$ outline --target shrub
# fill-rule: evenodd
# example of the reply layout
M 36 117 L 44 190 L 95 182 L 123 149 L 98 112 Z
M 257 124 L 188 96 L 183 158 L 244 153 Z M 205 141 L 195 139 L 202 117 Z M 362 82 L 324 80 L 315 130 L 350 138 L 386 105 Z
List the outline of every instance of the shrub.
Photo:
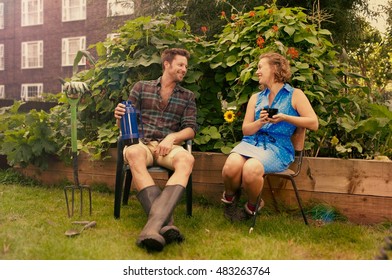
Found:
M 79 117 L 78 129 L 79 137 L 78 148 L 91 154 L 94 159 L 103 158 L 106 152 L 117 140 L 118 132 L 113 114 L 114 109 L 118 102 L 127 99 L 129 91 L 135 82 L 142 79 L 155 79 L 161 75 L 160 53 L 163 49 L 175 47 L 187 48 L 191 53 L 188 72 L 182 85 L 196 93 L 198 112 L 197 120 L 200 129 L 194 141 L 194 150 L 205 151 L 228 152 L 242 137 L 241 129 L 243 114 L 250 96 L 259 90 L 255 73 L 260 54 L 270 51 L 278 52 L 287 57 L 292 65 L 292 85 L 301 88 L 309 98 L 320 120 L 320 130 L 309 133 L 306 145 L 309 155 L 360 158 L 368 158 L 377 154 L 392 155 L 391 131 L 392 123 L 391 112 L 384 106 L 371 104 L 363 97 L 370 88 L 346 84 L 344 78 L 363 79 L 360 75 L 349 73 L 346 66 L 340 62 L 338 49 L 329 40 L 330 32 L 313 24 L 301 8 L 280 8 L 273 5 L 257 7 L 251 12 L 237 14 L 228 19 L 222 13 L 222 19 L 228 21 L 223 30 L 213 41 L 207 41 L 202 37 L 193 35 L 187 23 L 181 19 L 181 14 L 142 17 L 126 22 L 118 31 L 119 37 L 90 46 L 97 54 L 96 62 L 90 57 L 88 67 L 76 73 L 69 80 L 86 82 L 91 90 L 82 96 L 78 105 Z M 66 97 L 62 95 L 57 106 L 47 115 L 43 112 L 36 112 L 22 120 L 9 118 L 8 128 L 13 129 L 4 133 L 1 152 L 8 155 L 11 164 L 31 162 L 40 165 L 44 164 L 46 155 L 56 153 L 64 159 L 70 156 L 69 114 Z M 83 54 L 89 56 L 88 52 L 78 54 L 75 65 Z M 30 135 L 30 140 L 22 140 L 24 135 Z

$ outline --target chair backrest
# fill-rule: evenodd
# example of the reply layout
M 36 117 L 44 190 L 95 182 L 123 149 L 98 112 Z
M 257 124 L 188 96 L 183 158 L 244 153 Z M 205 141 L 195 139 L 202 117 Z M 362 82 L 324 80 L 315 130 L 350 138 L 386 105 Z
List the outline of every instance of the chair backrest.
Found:
M 304 147 L 306 132 L 306 128 L 301 128 L 297 127 L 294 133 L 291 138 L 295 151 L 298 152 L 303 151 Z
M 302 161 L 304 152 L 304 148 L 306 133 L 306 128 L 301 128 L 297 127 L 293 135 L 292 136 L 291 140 L 293 144 L 296 154 L 295 168 L 293 169 L 294 173 L 294 177 L 298 175 L 300 173 L 302 165 Z

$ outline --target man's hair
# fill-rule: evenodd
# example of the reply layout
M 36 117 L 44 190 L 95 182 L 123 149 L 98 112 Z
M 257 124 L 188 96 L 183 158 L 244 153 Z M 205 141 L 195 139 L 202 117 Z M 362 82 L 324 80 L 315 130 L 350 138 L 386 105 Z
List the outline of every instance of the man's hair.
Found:
M 284 57 L 278 53 L 274 53 L 270 52 L 272 53 L 266 53 L 261 55 L 259 59 L 266 58 L 268 59 L 268 63 L 272 66 L 275 66 L 274 77 L 275 75 L 275 81 L 284 83 L 289 81 L 291 77 L 291 73 L 289 61 Z
M 167 61 L 171 64 L 175 56 L 178 55 L 186 57 L 188 59 L 190 58 L 190 54 L 187 50 L 179 48 L 170 48 L 172 49 L 168 49 L 164 50 L 161 56 L 162 67 L 164 70 L 164 62 Z

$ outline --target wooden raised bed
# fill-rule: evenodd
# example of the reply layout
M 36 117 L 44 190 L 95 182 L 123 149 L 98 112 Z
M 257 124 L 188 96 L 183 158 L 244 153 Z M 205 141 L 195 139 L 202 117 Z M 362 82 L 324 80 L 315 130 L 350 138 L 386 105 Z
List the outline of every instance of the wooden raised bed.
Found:
M 297 185 L 304 203 L 312 201 L 328 204 L 336 208 L 352 222 L 363 224 L 369 224 L 392 221 L 392 161 L 354 160 L 347 160 L 331 158 L 315 158 L 305 157 L 301 173 L 297 178 Z M 193 173 L 193 187 L 195 196 L 202 196 L 211 201 L 219 203 L 223 188 L 221 173 L 222 168 L 227 156 L 219 153 L 194 152 L 195 162 Z M 116 150 L 110 150 L 111 158 L 103 161 L 90 161 L 83 153 L 79 157 L 79 179 L 81 184 L 92 185 L 96 183 L 106 184 L 110 188 L 114 190 L 116 157 Z M 55 184 L 67 180 L 72 182 L 73 178 L 72 166 L 66 166 L 61 162 L 54 160 L 49 163 L 49 170 L 42 171 L 32 165 L 26 168 L 15 168 L 26 176 L 35 178 L 45 184 Z M 277 198 L 285 203 L 295 206 L 297 204 L 290 182 L 274 181 L 274 190 Z M 163 185 L 165 181 L 161 174 L 154 175 L 159 185 Z M 266 187 L 264 192 L 266 203 L 271 203 L 269 191 Z

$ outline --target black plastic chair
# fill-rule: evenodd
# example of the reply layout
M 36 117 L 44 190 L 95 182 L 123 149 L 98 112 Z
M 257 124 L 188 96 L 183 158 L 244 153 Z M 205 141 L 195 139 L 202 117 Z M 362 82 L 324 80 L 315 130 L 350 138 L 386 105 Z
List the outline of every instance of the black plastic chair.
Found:
M 121 204 L 127 205 L 129 197 L 132 180 L 132 174 L 128 164 L 124 164 L 123 154 L 124 144 L 123 140 L 119 139 L 117 145 L 117 163 L 116 170 L 115 189 L 114 212 L 114 216 L 116 219 L 120 218 Z M 189 178 L 185 193 L 186 193 L 186 212 L 188 216 L 192 216 L 192 173 Z M 162 173 L 167 173 L 169 179 L 174 172 L 171 170 L 163 167 L 157 166 L 148 167 L 148 171 L 151 173 L 157 172 Z M 192 140 L 187 140 L 184 145 L 184 146 L 188 152 L 192 153 Z
M 276 200 L 272 189 L 272 185 L 270 177 L 276 177 L 288 180 L 290 181 L 293 187 L 300 210 L 302 214 L 305 225 L 308 225 L 308 221 L 303 208 L 301 200 L 295 180 L 295 179 L 299 174 L 301 170 L 304 152 L 304 147 L 306 132 L 306 128 L 297 128 L 291 139 L 296 153 L 295 161 L 290 168 L 282 172 L 265 174 L 264 177 L 267 181 L 274 201 L 276 204 Z M 249 230 L 249 234 L 253 231 L 256 221 L 257 214 L 254 215 L 252 225 Z M 258 196 L 257 202 L 256 209 L 258 209 L 261 201 L 261 197 L 262 191 Z

